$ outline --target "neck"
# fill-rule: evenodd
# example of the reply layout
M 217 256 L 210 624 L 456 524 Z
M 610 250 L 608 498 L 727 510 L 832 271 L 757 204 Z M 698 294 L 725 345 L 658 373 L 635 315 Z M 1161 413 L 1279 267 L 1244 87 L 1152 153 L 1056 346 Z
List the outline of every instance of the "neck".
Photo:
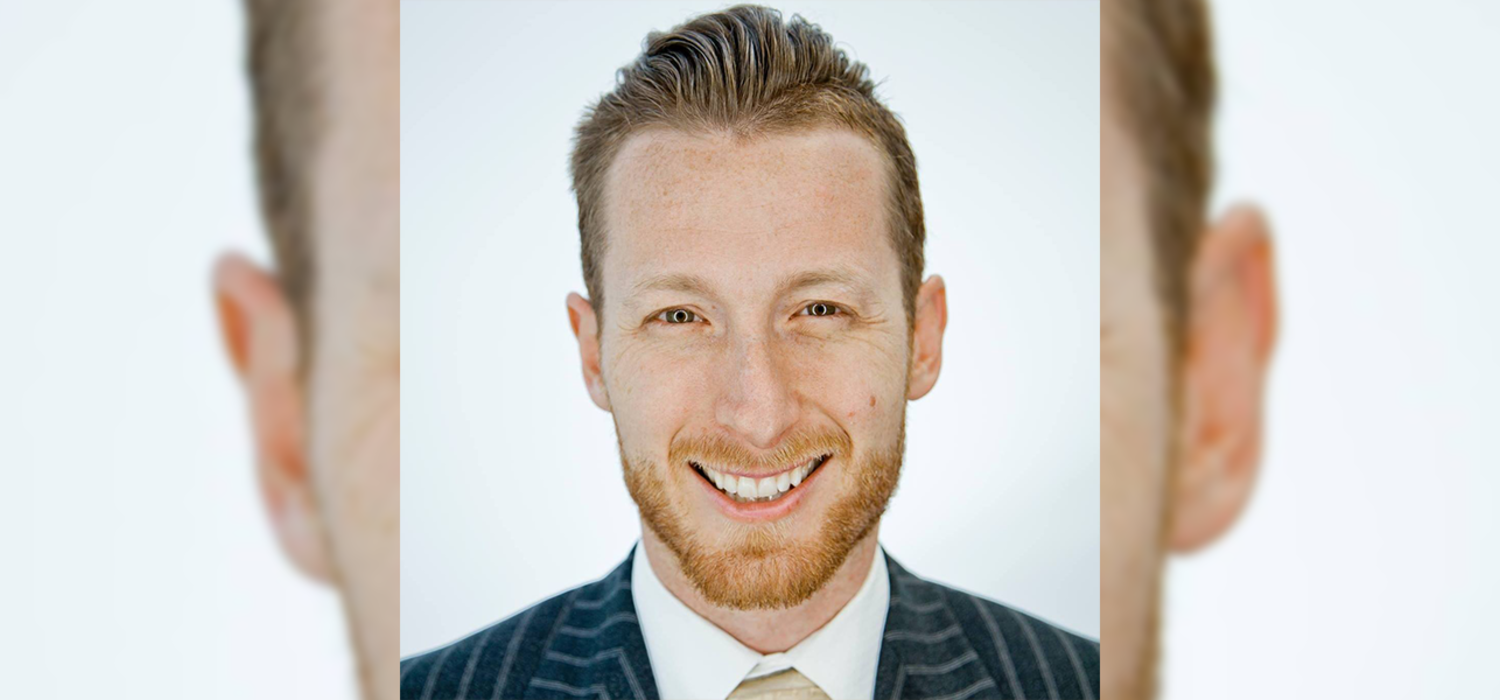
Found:
M 867 578 L 877 550 L 878 526 L 855 545 L 834 576 L 806 601 L 789 609 L 741 610 L 718 606 L 706 600 L 683 574 L 679 560 L 643 522 L 642 547 L 653 571 L 668 591 L 695 612 L 729 634 L 745 646 L 762 654 L 785 652 L 825 625 L 852 599 Z

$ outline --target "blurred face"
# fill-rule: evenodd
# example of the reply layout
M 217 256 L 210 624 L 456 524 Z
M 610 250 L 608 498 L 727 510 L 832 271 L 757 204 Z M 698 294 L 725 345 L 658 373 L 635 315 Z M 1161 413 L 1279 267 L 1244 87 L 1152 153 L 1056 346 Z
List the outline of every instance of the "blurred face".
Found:
M 1106 95 L 1102 114 L 1101 155 L 1101 387 L 1101 474 L 1103 639 L 1111 650 L 1103 658 L 1102 681 L 1105 697 L 1126 700 L 1147 697 L 1154 664 L 1158 589 L 1162 566 L 1170 437 L 1173 418 L 1169 390 L 1168 355 L 1160 302 L 1153 286 L 1153 257 L 1146 210 L 1145 180 L 1131 143 Z
M 1101 140 L 1101 426 L 1103 642 L 1110 647 L 1102 663 L 1103 697 L 1137 700 L 1153 697 L 1157 658 L 1158 614 L 1163 565 L 1167 552 L 1190 552 L 1219 538 L 1240 516 L 1252 491 L 1261 458 L 1266 380 L 1278 319 L 1271 235 L 1263 213 L 1253 207 L 1239 205 L 1214 222 L 1205 222 L 1187 275 L 1188 311 L 1182 325 L 1183 351 L 1178 359 L 1170 355 L 1162 302 L 1156 288 L 1157 266 L 1147 206 L 1149 179 L 1133 136 L 1126 130 L 1109 64 L 1104 66 Z M 1111 31 L 1105 30 L 1105 62 L 1109 62 Z
M 400 410 L 399 251 L 398 7 L 394 4 L 342 0 L 329 4 L 328 40 L 330 120 L 315 186 L 318 205 L 315 226 L 320 274 L 316 296 L 316 336 L 308 392 L 309 458 L 333 576 L 342 591 L 368 697 L 395 692 L 398 682 Z
M 328 30 L 322 35 L 327 117 L 313 175 L 313 252 L 317 270 L 309 321 L 316 337 L 299 339 L 297 319 L 274 276 L 239 254 L 224 255 L 215 272 L 215 293 L 226 347 L 249 400 L 262 496 L 282 548 L 302 572 L 340 588 L 366 698 L 392 698 L 398 685 L 400 357 L 399 314 L 398 8 L 392 3 L 331 0 L 317 7 Z
M 613 413 L 628 487 L 648 528 L 678 557 L 686 576 L 711 603 L 741 609 L 786 607 L 804 601 L 833 575 L 856 543 L 873 531 L 898 480 L 911 358 L 898 259 L 888 236 L 883 158 L 868 142 L 844 130 L 815 130 L 743 141 L 657 129 L 632 137 L 611 167 L 606 218 L 610 223 L 604 269 L 606 307 L 600 320 L 602 380 L 594 399 Z

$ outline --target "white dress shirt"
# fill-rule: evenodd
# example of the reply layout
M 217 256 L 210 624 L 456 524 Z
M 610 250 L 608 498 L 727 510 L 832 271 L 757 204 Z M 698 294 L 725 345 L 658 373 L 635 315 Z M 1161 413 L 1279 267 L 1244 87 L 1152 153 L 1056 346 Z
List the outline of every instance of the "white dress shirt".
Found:
M 835 700 L 868 700 L 873 698 L 878 660 L 890 595 L 888 573 L 883 551 L 878 545 L 872 567 L 857 593 L 829 622 L 786 652 L 764 655 L 749 648 L 695 612 L 666 589 L 652 569 L 643 549 L 638 545 L 632 573 L 632 597 L 661 700 L 723 700 L 744 680 L 795 668 Z

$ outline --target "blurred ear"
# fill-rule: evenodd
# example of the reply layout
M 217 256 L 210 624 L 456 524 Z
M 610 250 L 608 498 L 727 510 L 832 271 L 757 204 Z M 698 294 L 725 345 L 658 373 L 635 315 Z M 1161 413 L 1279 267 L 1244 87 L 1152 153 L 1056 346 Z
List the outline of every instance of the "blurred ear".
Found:
M 1260 465 L 1264 435 L 1264 410 L 1269 364 L 1277 333 L 1278 313 L 1271 232 L 1264 216 L 1258 209 L 1243 207 L 1231 211 L 1207 233 L 1194 264 L 1191 286 L 1191 316 L 1188 321 L 1186 354 L 1182 371 L 1182 413 L 1179 456 L 1174 485 L 1171 546 L 1178 551 L 1190 551 L 1217 539 L 1236 521 L 1248 502 Z
M 223 343 L 248 400 L 257 462 L 257 474 L 262 496 L 281 547 L 300 570 L 323 583 L 331 581 L 331 570 L 324 544 L 324 528 L 306 455 L 305 408 L 299 368 L 297 323 L 275 279 L 243 256 L 229 253 L 218 261 L 212 279 Z
M 946 291 L 944 281 L 940 276 L 935 275 L 928 278 L 919 289 L 916 301 L 911 362 L 908 386 L 908 400 L 916 400 L 922 398 L 933 388 L 939 376 L 942 364 L 942 344 L 947 322 Z
M 596 315 L 590 302 L 577 293 L 570 293 L 567 298 L 567 305 L 570 325 L 578 344 L 583 374 L 588 392 L 594 403 L 603 410 L 611 411 L 607 393 L 602 379 L 599 329 Z

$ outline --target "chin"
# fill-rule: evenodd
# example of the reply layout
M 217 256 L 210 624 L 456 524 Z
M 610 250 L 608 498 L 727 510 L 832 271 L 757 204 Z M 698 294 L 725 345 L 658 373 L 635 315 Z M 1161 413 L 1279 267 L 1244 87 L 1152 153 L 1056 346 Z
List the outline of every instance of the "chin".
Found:
M 851 460 L 846 458 L 850 450 L 836 451 L 797 488 L 768 502 L 741 504 L 730 499 L 685 461 L 682 469 L 667 473 L 660 462 L 645 461 L 633 463 L 622 455 L 627 487 L 640 510 L 643 522 L 676 558 L 685 577 L 706 600 L 721 607 L 745 610 L 790 608 L 806 602 L 834 576 L 860 541 L 875 531 L 898 481 L 901 462 L 900 440 L 894 448 Z

